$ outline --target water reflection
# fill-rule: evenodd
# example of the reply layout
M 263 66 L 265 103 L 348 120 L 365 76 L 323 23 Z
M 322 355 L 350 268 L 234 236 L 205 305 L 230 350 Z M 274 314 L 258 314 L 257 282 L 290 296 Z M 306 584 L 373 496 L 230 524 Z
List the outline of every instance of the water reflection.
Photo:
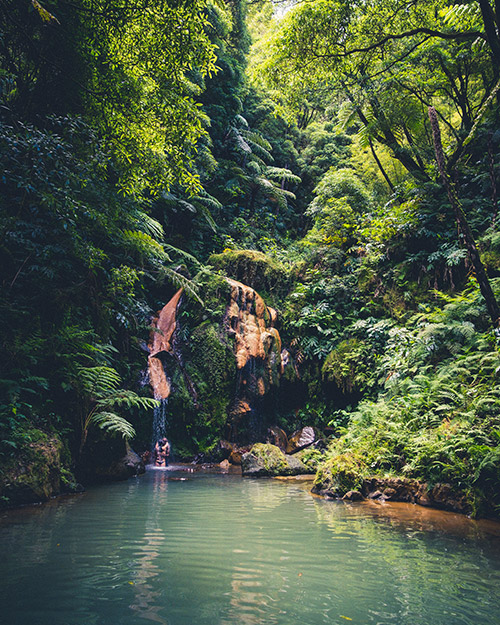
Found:
M 147 512 L 145 533 L 138 552 L 135 556 L 134 569 L 134 579 L 131 583 L 134 591 L 134 602 L 128 606 L 139 618 L 167 625 L 167 620 L 161 617 L 159 613 L 162 607 L 159 600 L 161 592 L 153 586 L 153 581 L 160 575 L 161 571 L 156 561 L 164 549 L 166 537 L 160 523 L 161 508 L 167 504 L 168 484 L 168 472 L 157 471 L 152 486 L 152 500 Z
M 492 562 L 498 563 L 499 547 L 496 536 L 500 527 L 494 522 L 479 523 L 459 515 L 405 504 L 380 505 L 375 503 L 349 504 L 314 500 L 318 520 L 328 528 L 331 540 L 335 541 L 337 554 L 343 561 L 343 592 L 347 592 L 351 603 L 358 606 L 362 600 L 351 590 L 362 588 L 367 595 L 381 598 L 361 615 L 368 622 L 397 622 L 423 624 L 448 622 L 456 625 L 476 623 L 478 616 L 487 620 L 493 612 L 498 613 L 500 606 L 498 594 L 490 592 Z M 361 569 L 352 568 L 344 563 L 349 560 L 365 566 Z M 494 578 L 500 583 L 498 567 L 493 564 Z M 378 576 L 377 572 L 382 572 L 384 581 L 382 587 Z M 485 583 L 484 571 L 489 571 L 490 580 Z M 389 582 L 391 589 L 390 595 L 385 591 Z
M 492 533 L 489 526 L 459 516 L 403 504 L 390 504 L 330 502 L 311 497 L 305 484 L 246 479 L 235 476 L 192 473 L 187 481 L 177 481 L 187 474 L 173 468 L 151 471 L 136 480 L 93 489 L 79 497 L 0 516 L 2 563 L 0 570 L 0 600 L 2 618 L 10 625 L 146 625 L 151 622 L 163 625 L 315 625 L 347 623 L 365 625 L 497 625 L 500 621 L 500 532 Z

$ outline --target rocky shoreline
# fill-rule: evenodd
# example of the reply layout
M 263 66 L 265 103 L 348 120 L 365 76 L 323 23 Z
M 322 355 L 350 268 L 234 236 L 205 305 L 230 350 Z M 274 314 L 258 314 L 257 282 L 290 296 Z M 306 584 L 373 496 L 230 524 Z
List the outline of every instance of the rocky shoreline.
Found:
M 226 443 L 219 445 L 224 458 L 221 462 L 203 463 L 203 466 L 218 466 L 224 469 L 241 467 L 243 477 L 270 477 L 283 479 L 300 476 L 314 481 L 311 492 L 315 495 L 331 500 L 348 501 L 370 500 L 380 502 L 403 502 L 470 515 L 475 512 L 467 493 L 447 483 L 429 484 L 415 479 L 400 477 L 371 476 L 357 481 L 356 488 L 335 480 L 328 472 L 318 470 L 324 457 L 320 452 L 312 448 L 300 449 L 291 454 L 270 443 L 257 443 L 247 450 Z M 4 497 L 4 508 L 41 503 L 60 495 L 81 492 L 85 489 L 73 480 L 60 479 L 65 472 L 61 462 L 61 447 L 57 440 L 49 439 L 32 446 L 32 462 L 18 462 L 3 476 L 1 493 Z M 127 445 L 122 455 L 107 467 L 98 472 L 101 481 L 123 480 L 144 472 L 144 464 L 138 455 Z
M 414 479 L 395 477 L 382 477 L 374 476 L 363 480 L 360 490 L 349 490 L 344 493 L 335 488 L 329 487 L 325 488 L 317 484 L 313 485 L 312 492 L 327 499 L 337 499 L 347 501 L 357 501 L 365 499 L 369 500 L 414 503 L 421 506 L 456 512 L 469 515 L 474 511 L 464 491 L 454 488 L 451 484 L 443 483 L 432 485 Z

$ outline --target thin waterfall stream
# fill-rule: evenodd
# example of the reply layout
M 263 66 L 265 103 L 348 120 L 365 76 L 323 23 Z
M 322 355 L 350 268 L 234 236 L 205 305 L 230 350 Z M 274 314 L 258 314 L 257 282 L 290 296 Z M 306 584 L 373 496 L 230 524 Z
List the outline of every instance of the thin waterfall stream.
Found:
M 151 451 L 154 452 L 154 448 L 157 442 L 164 437 L 168 437 L 167 418 L 168 398 L 164 398 L 159 400 L 160 401 L 159 405 L 154 408 L 152 431 Z

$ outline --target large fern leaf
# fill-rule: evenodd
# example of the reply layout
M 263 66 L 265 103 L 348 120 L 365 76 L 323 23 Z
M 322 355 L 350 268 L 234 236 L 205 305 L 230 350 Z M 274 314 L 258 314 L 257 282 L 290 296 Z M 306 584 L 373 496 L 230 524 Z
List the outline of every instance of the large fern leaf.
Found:
M 135 435 L 135 430 L 131 424 L 127 420 L 113 412 L 103 411 L 94 414 L 91 419 L 92 424 L 93 423 L 101 429 L 107 431 L 108 433 L 120 435 L 125 439 L 132 439 Z

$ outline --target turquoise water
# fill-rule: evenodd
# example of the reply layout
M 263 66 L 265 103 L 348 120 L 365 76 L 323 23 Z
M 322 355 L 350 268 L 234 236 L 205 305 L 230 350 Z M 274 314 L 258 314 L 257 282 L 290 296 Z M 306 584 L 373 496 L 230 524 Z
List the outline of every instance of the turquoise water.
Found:
M 498 625 L 500 621 L 500 536 L 497 527 L 478 524 L 462 517 L 407 505 L 351 504 L 325 501 L 310 496 L 307 485 L 292 481 L 242 479 L 236 475 L 150 470 L 146 475 L 129 481 L 93 489 L 81 495 L 57 500 L 43 506 L 4 513 L 0 518 L 0 622 L 12 625 L 118 625 L 295 625 L 344 624 L 363 625 Z

